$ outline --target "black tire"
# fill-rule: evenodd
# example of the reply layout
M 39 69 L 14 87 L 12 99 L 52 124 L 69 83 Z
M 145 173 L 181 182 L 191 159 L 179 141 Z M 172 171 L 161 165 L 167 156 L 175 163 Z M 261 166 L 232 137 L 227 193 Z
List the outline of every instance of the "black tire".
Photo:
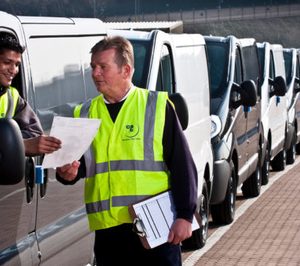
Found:
M 182 242 L 182 249 L 187 250 L 194 250 L 202 248 L 205 244 L 208 236 L 209 214 L 209 207 L 208 190 L 207 185 L 205 179 L 204 181 L 202 191 L 200 207 L 199 212 L 201 220 L 201 224 L 199 229 L 193 231 L 192 236 Z
M 275 171 L 281 171 L 285 169 L 286 163 L 286 153 L 285 149 L 283 150 L 277 154 L 273 160 L 271 162 L 272 169 Z
M 261 171 L 260 162 L 258 162 L 257 167 L 254 173 L 244 182 L 242 186 L 242 190 L 244 197 L 249 197 L 247 198 L 256 197 L 260 194 L 262 180 Z
M 225 198 L 220 204 L 212 205 L 211 206 L 211 213 L 212 219 L 215 224 L 230 224 L 234 219 L 235 213 L 236 193 L 237 189 L 236 180 L 236 175 L 235 168 L 233 163 L 231 163 L 231 173 L 232 173 L 228 181 L 228 183 Z
M 268 142 L 266 147 L 266 151 L 264 161 L 262 168 L 262 185 L 264 185 L 268 184 L 269 180 L 270 164 L 270 147 L 270 143 Z
M 293 164 L 295 162 L 296 156 L 296 146 L 295 142 L 296 140 L 296 136 L 294 136 L 293 139 L 291 146 L 287 151 L 286 154 L 286 164 Z
M 289 164 L 293 164 L 295 162 L 296 156 L 296 148 L 294 144 L 293 144 L 291 148 L 287 151 L 286 158 L 286 163 Z
M 296 152 L 299 156 L 300 152 L 300 143 L 297 143 L 296 146 Z

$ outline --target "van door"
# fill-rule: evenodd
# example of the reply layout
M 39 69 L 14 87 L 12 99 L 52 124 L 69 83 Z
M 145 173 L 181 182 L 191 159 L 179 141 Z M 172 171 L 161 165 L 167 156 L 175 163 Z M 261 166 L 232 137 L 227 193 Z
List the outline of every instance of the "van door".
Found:
M 35 264 L 39 261 L 37 256 L 38 252 L 35 236 L 34 232 L 35 213 L 36 205 L 36 197 L 32 198 L 31 204 L 27 203 L 26 196 L 26 187 L 23 179 L 18 185 L 0 185 L 0 211 L 1 215 L 0 224 L 0 265 L 5 265 L 6 263 L 10 265 L 33 265 L 33 260 L 35 260 Z M 35 257 L 31 255 L 35 253 Z
M 300 100 L 300 95 L 299 90 L 300 86 L 299 82 L 300 78 L 300 50 L 298 50 L 297 53 L 296 73 L 296 77 L 298 80 L 298 84 L 295 85 L 297 86 L 296 89 L 298 89 L 294 92 L 295 94 L 295 99 L 296 103 L 295 106 L 297 123 L 298 127 L 297 128 L 297 149 L 297 153 L 300 153 L 299 142 L 298 144 L 300 137 Z
M 238 107 L 240 108 L 230 110 L 230 113 L 233 119 L 235 119 L 234 125 L 232 130 L 235 135 L 237 151 L 238 155 L 238 163 L 239 167 L 238 172 L 239 176 L 244 176 L 246 171 L 245 167 L 247 160 L 247 147 L 246 122 L 248 113 L 246 113 L 243 106 Z M 239 85 L 243 82 L 242 64 L 241 53 L 238 46 L 235 50 L 236 57 L 235 59 L 234 82 Z
M 36 189 L 32 175 L 33 174 L 27 172 L 26 177 L 19 183 L 15 185 L 0 185 L 0 211 L 1 215 L 0 224 L 0 265 L 10 264 L 11 265 L 30 265 L 37 264 L 39 260 L 37 244 L 34 232 L 35 226 L 35 217 L 37 205 L 36 196 Z M 24 70 L 24 57 L 26 53 L 24 51 L 19 73 L 14 79 L 12 85 L 14 87 L 18 90 L 21 96 L 24 96 L 25 89 Z M 15 31 L 5 26 L 5 31 L 9 31 L 12 35 Z M 4 30 L 4 28 L 0 26 L 0 32 Z
M 45 131 L 49 132 L 54 116 L 73 116 L 73 107 L 98 93 L 90 77 L 90 48 L 102 38 L 98 36 L 76 36 L 35 36 L 29 38 L 28 47 L 34 89 L 30 93 L 30 98 L 35 99 L 32 103 L 35 107 Z M 80 180 L 74 185 L 67 186 L 63 185 L 56 180 L 54 170 L 49 170 L 43 185 L 38 186 L 38 208 L 36 224 L 36 231 L 41 257 L 41 265 L 85 265 L 91 262 L 93 251 L 93 235 L 89 232 L 84 203 L 84 182 Z
M 247 112 L 247 159 L 249 170 L 248 176 L 255 171 L 257 166 L 260 146 L 259 147 L 260 131 L 260 122 L 261 104 L 260 102 L 261 96 L 259 88 L 260 84 L 259 83 L 260 72 L 257 49 L 256 44 L 252 45 L 246 46 L 242 48 L 244 72 L 244 80 L 252 80 L 255 82 L 257 90 L 256 92 L 257 96 L 257 101 L 256 105 L 250 108 L 249 112 Z
M 277 155 L 276 154 L 283 148 L 284 144 L 285 135 L 286 113 L 286 96 L 277 96 L 275 95 L 271 97 L 269 105 L 270 109 L 269 114 L 272 114 L 272 117 L 270 117 L 269 122 L 269 126 L 272 130 L 272 145 L 271 150 L 275 152 L 273 154 Z M 276 76 L 275 75 L 275 67 L 274 62 L 273 53 L 270 49 L 270 55 L 269 76 L 270 80 L 274 80 Z M 269 86 L 269 91 L 271 91 L 272 87 L 271 83 Z

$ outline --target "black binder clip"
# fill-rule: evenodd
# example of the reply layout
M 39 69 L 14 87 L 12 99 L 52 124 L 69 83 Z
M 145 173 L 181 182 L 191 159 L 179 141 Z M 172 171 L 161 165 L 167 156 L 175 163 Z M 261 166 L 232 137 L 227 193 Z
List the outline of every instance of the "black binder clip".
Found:
M 142 220 L 140 218 L 136 217 L 133 221 L 133 231 L 139 235 L 141 237 L 146 237 L 146 234 L 145 227 Z

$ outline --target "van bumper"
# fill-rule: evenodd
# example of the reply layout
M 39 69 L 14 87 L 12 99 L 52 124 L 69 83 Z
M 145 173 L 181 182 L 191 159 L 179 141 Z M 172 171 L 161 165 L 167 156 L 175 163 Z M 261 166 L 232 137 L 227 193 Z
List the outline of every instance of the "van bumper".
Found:
M 212 190 L 212 193 L 210 203 L 211 205 L 220 203 L 224 200 L 226 193 L 228 182 L 229 179 L 231 174 L 231 170 L 230 163 L 226 160 L 219 160 L 214 162 L 214 168 L 213 166 L 214 174 Z

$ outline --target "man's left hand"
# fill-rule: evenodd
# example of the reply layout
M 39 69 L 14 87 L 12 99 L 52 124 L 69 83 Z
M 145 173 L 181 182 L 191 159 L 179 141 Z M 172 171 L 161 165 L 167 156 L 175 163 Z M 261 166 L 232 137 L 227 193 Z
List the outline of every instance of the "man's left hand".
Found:
M 184 240 L 188 238 L 192 235 L 192 224 L 188 221 L 184 219 L 180 218 L 177 218 L 171 227 L 168 238 L 168 242 L 174 244 L 179 244 Z

